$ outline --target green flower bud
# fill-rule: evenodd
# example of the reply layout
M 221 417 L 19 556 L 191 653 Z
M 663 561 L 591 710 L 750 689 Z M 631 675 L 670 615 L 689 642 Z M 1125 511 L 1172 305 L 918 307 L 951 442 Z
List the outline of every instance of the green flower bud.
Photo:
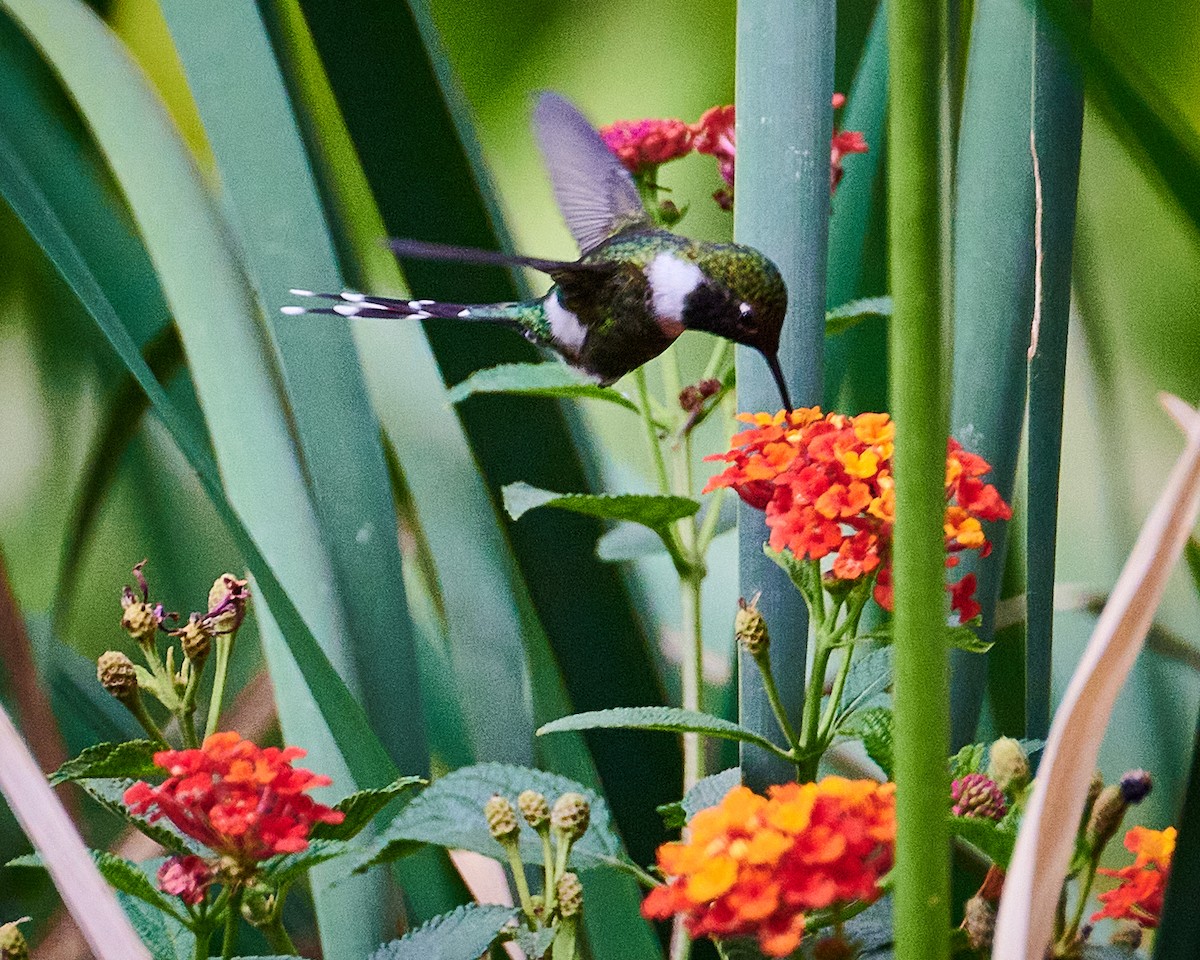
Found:
M 510 800 L 496 793 L 487 803 L 484 808 L 484 813 L 491 835 L 500 842 L 515 841 L 519 833 L 519 826 L 514 809 Z
M 1093 850 L 1102 848 L 1114 836 L 1121 826 L 1128 804 L 1119 785 L 1110 785 L 1102 789 L 1093 806 L 1086 833 L 1087 839 Z
M 743 598 L 739 599 L 739 608 L 735 618 L 734 632 L 737 643 L 756 659 L 766 654 L 769 646 L 769 635 L 766 622 L 757 606 L 758 596 L 756 595 L 749 603 Z
M 566 872 L 557 880 L 556 889 L 559 914 L 564 919 L 568 919 L 579 914 L 582 907 L 583 888 L 576 874 L 572 872 Z
M 244 919 L 251 925 L 257 928 L 263 928 L 274 921 L 277 909 L 277 899 L 275 891 L 266 885 L 256 884 L 246 890 L 241 906 L 241 912 Z
M 1019 791 L 1030 782 L 1030 767 L 1027 755 L 1017 740 L 1004 736 L 991 744 L 987 773 L 1000 789 L 1007 792 Z
M 562 795 L 556 801 L 551 812 L 551 823 L 554 829 L 565 835 L 573 842 L 581 838 L 586 831 L 590 821 L 590 805 L 586 797 L 578 793 L 571 792 Z
M 518 807 L 522 815 L 528 824 L 535 829 L 539 830 L 546 825 L 550 818 L 550 809 L 547 799 L 542 793 L 532 790 L 525 790 L 518 797 Z
M 19 928 L 19 924 L 29 921 L 30 917 L 25 917 L 18 920 L 0 925 L 0 960 L 29 960 L 29 952 L 27 942 Z
M 107 651 L 97 659 L 97 678 L 105 690 L 121 703 L 129 703 L 138 697 L 138 682 L 134 663 L 121 651 Z

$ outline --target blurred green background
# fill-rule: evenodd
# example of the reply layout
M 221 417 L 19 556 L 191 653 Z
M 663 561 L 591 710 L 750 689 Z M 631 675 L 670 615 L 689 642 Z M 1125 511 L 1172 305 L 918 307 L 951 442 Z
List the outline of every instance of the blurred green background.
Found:
M 235 550 L 163 428 L 150 418 L 124 453 L 80 567 L 80 581 L 59 636 L 51 636 L 49 620 L 72 502 L 101 414 L 101 398 L 121 372 L 46 261 L 7 208 L 0 208 L 0 542 L 10 581 L 45 663 L 54 660 L 53 692 L 69 750 L 112 736 L 124 721 L 94 688 L 88 661 L 118 640 L 117 597 L 133 563 L 148 556 L 156 592 L 182 607 L 201 605 L 215 574 L 237 563 Z M 1161 389 L 1200 403 L 1200 245 L 1196 233 L 1099 116 L 1089 110 L 1085 124 L 1076 255 L 1076 308 L 1068 373 L 1057 577 L 1062 601 L 1056 620 L 1055 691 L 1061 691 L 1094 622 L 1079 598 L 1109 589 L 1181 443 L 1155 399 Z M 733 0 L 635 0 L 582 4 L 559 0 L 431 0 L 430 7 L 471 111 L 518 249 L 539 256 L 571 257 L 571 241 L 556 211 L 527 123 L 532 93 L 553 88 L 573 98 L 596 123 L 646 116 L 676 116 L 691 122 L 709 106 L 733 99 Z M 1101 760 L 1107 778 L 1137 766 L 1153 771 L 1157 788 L 1137 818 L 1158 828 L 1174 814 L 1182 789 L 1200 692 L 1200 627 L 1196 593 L 1179 574 L 1158 619 L 1183 645 L 1145 654 L 1120 700 Z M 1094 16 L 1114 29 L 1145 72 L 1195 124 L 1200 125 L 1200 6 L 1167 0 L 1135 18 L 1124 3 L 1099 3 Z M 212 175 L 211 158 L 161 16 L 153 0 L 114 0 L 101 10 L 152 77 L 205 171 Z M 719 183 L 711 158 L 692 156 L 667 168 L 666 183 L 691 208 L 683 232 L 713 239 L 729 237 L 733 220 L 708 199 Z M 609 489 L 651 489 L 642 446 L 628 443 L 630 420 L 592 405 L 583 414 L 600 443 Z M 659 630 L 669 688 L 678 609 L 673 573 L 665 558 L 641 561 L 627 571 Z M 705 603 L 708 623 L 724 623 L 737 595 L 734 545 L 728 535 L 715 544 Z M 856 49 L 874 9 L 863 0 L 846 0 L 839 11 L 839 48 Z M 727 688 L 732 654 L 726 636 L 709 629 L 709 680 Z M 0 872 L 0 919 L 32 909 L 31 888 L 18 893 Z M 15 826 L 0 808 L 0 863 L 26 848 Z M 698 334 L 682 341 L 686 371 L 696 373 L 708 351 Z M 721 448 L 729 428 L 713 417 L 696 447 L 703 452 Z M 235 690 L 258 663 L 256 642 L 242 642 Z M 170 387 L 177 402 L 194 404 L 184 377 Z M 838 62 L 838 88 L 846 90 L 855 63 Z M 11 679 L 0 670 L 0 697 L 11 693 Z M 379 88 L 380 99 L 404 97 L 404 90 Z

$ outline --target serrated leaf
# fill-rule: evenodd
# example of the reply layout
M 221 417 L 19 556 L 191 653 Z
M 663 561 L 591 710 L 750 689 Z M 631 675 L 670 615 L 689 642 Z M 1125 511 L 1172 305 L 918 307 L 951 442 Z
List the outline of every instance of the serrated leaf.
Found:
M 859 739 L 863 744 L 869 757 L 881 768 L 889 780 L 893 777 L 893 712 L 887 707 L 874 707 L 854 713 L 839 733 L 844 736 Z
M 398 778 L 383 788 L 359 791 L 345 798 L 335 805 L 334 809 L 346 815 L 341 824 L 317 824 L 310 833 L 310 839 L 349 840 L 358 834 L 380 812 L 393 800 L 415 787 L 429 782 L 419 777 L 408 776 Z
M 621 844 L 611 826 L 608 806 L 597 793 L 570 779 L 542 771 L 507 764 L 489 763 L 463 768 L 438 779 L 401 810 L 354 868 L 358 871 L 408 855 L 426 844 L 470 850 L 507 863 L 503 849 L 489 833 L 483 811 L 487 801 L 497 793 L 514 801 L 523 790 L 534 789 L 544 794 L 551 804 L 563 793 L 575 792 L 587 797 L 591 808 L 590 824 L 584 836 L 571 848 L 571 863 L 576 869 L 621 864 Z M 539 836 L 532 830 L 522 830 L 520 838 L 522 855 L 528 863 L 541 863 L 542 851 Z
M 372 954 L 370 960 L 477 960 L 491 945 L 504 925 L 515 916 L 515 908 L 493 905 L 465 904 L 450 912 L 436 917 L 397 940 L 385 944 Z
M 848 711 L 864 705 L 870 700 L 883 692 L 891 685 L 893 673 L 894 650 L 890 645 L 880 648 L 866 651 L 855 656 L 851 664 L 842 696 L 842 702 Z
M 543 928 L 533 931 L 521 926 L 514 940 L 529 960 L 543 960 L 555 939 L 556 928 Z
M 167 820 L 161 819 L 152 823 L 146 817 L 132 814 L 123 802 L 124 791 L 136 781 L 122 778 L 93 778 L 79 781 L 78 785 L 94 800 L 103 807 L 128 823 L 172 853 L 209 855 L 209 851 L 204 846 L 181 832 Z
M 957 779 L 973 773 L 981 773 L 986 770 L 988 746 L 983 743 L 965 744 L 950 760 L 950 774 L 952 779 Z
M 447 395 L 450 402 L 456 404 L 474 394 L 500 393 L 570 399 L 595 399 L 608 401 L 635 412 L 639 410 L 631 400 L 613 388 L 600 386 L 577 371 L 561 362 L 552 361 L 537 363 L 521 363 L 503 364 L 478 371 L 449 390 Z
M 504 485 L 502 491 L 505 508 L 514 521 L 530 510 L 541 507 L 550 507 L 608 520 L 635 522 L 656 531 L 665 531 L 673 522 L 694 515 L 700 508 L 699 502 L 690 498 L 670 495 L 624 494 L 595 494 L 561 493 L 539 489 L 522 482 Z
M 1017 834 L 1013 823 L 1004 821 L 999 822 L 983 817 L 964 817 L 951 815 L 947 818 L 951 834 L 964 840 L 977 848 L 1002 868 L 1007 868 L 1015 846 Z
M 152 762 L 154 753 L 164 748 L 147 739 L 114 743 L 102 743 L 87 748 L 74 758 L 66 762 L 48 778 L 51 785 L 92 778 L 162 779 L 166 772 Z
M 755 732 L 732 722 L 700 712 L 671 707 L 645 706 L 616 708 L 570 715 L 544 725 L 536 731 L 539 736 L 551 733 L 597 729 L 637 729 L 679 733 L 692 732 L 724 739 L 753 743 L 770 750 L 780 750 L 775 744 Z
M 987 653 L 992 647 L 995 642 L 982 639 L 970 625 L 962 624 L 948 627 L 947 632 L 947 642 L 951 647 L 972 653 Z
M 173 917 L 119 890 L 116 897 L 141 940 L 149 948 L 155 960 L 193 960 L 195 953 L 195 937 L 190 930 Z
M 830 337 L 840 335 L 865 320 L 875 316 L 890 318 L 893 310 L 892 298 L 884 296 L 854 300 L 826 312 L 825 336 Z
M 303 851 L 275 856 L 264 862 L 261 869 L 265 879 L 275 887 L 282 887 L 296 881 L 315 866 L 340 856 L 348 850 L 348 841 L 337 839 L 315 839 L 309 841 L 308 847 Z
M 657 812 L 662 816 L 666 829 L 681 829 L 697 811 L 716 805 L 729 791 L 741 783 L 741 770 L 735 767 L 703 778 L 687 791 L 684 797 L 679 801 L 657 807 Z
M 802 595 L 806 595 L 813 576 L 812 561 L 802 561 L 789 551 L 777 551 L 764 544 L 763 553 L 785 572 L 796 588 Z

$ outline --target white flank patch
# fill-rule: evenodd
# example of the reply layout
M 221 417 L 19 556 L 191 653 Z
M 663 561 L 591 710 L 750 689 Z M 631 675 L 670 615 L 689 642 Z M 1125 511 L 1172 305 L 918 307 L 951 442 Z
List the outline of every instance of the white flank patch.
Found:
M 288 291 L 292 295 L 302 297 L 315 297 L 316 295 L 313 291 L 297 288 L 293 288 Z
M 647 274 L 652 296 L 653 308 L 660 326 L 666 335 L 677 335 L 683 331 L 682 316 L 686 297 L 704 281 L 703 273 L 696 264 L 669 253 L 661 253 L 650 263 Z
M 280 312 L 285 315 L 294 316 L 303 314 L 307 311 L 304 307 L 298 306 L 284 306 L 280 308 Z
M 579 320 L 576 314 L 566 309 L 561 303 L 557 293 L 544 300 L 544 305 L 554 339 L 558 344 L 576 354 L 580 351 L 588 333 L 588 329 Z

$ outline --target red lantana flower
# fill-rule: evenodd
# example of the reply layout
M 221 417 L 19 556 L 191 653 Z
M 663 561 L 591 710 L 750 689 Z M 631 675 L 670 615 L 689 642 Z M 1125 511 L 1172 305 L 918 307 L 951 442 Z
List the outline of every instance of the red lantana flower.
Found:
M 645 119 L 633 121 L 618 121 L 600 129 L 600 134 L 611 152 L 616 155 L 630 172 L 635 175 L 642 174 L 670 160 L 685 156 L 693 149 L 693 128 L 678 119 Z
M 168 772 L 169 778 L 157 787 L 140 781 L 124 792 L 124 803 L 136 814 L 149 814 L 151 821 L 164 817 L 188 836 L 207 846 L 218 857 L 246 870 L 275 854 L 300 852 L 307 848 L 309 832 L 316 823 L 338 824 L 345 814 L 313 801 L 304 791 L 331 783 L 331 778 L 291 765 L 306 754 L 300 747 L 262 748 L 231 731 L 210 735 L 200 749 L 162 751 L 155 754 L 154 763 Z M 180 860 L 166 878 L 182 895 L 201 883 L 191 857 Z
M 751 427 L 733 437 L 730 451 L 705 458 L 729 464 L 705 486 L 705 492 L 731 486 L 748 504 L 764 510 L 772 550 L 790 550 L 797 558 L 818 560 L 835 553 L 829 576 L 848 582 L 875 574 L 874 598 L 887 609 L 892 608 L 891 544 L 895 505 L 892 467 L 895 427 L 887 413 L 866 413 L 853 417 L 822 413 L 818 407 L 738 416 Z M 987 557 L 991 547 L 981 523 L 1009 519 L 1012 512 L 993 486 L 980 479 L 991 470 L 987 462 L 950 439 L 946 461 L 944 533 L 949 566 L 955 566 L 959 551 L 974 550 Z M 971 573 L 950 586 L 953 608 L 964 623 L 981 611 L 975 598 L 976 578 Z
M 895 832 L 894 784 L 829 777 L 817 783 L 772 786 L 765 798 L 744 787 L 733 788 L 718 805 L 698 812 L 689 823 L 687 840 L 660 846 L 657 863 L 669 882 L 652 890 L 643 903 L 642 913 L 653 920 L 681 914 L 692 937 L 755 937 L 764 954 L 781 958 L 795 951 L 804 933 L 806 912 L 856 900 L 874 900 L 879 894 L 878 881 L 892 866 Z
M 179 897 L 188 905 L 196 905 L 203 901 L 207 889 L 214 879 L 214 871 L 201 857 L 194 855 L 171 857 L 162 864 L 157 874 L 159 888 L 166 893 Z
M 1135 921 L 1143 927 L 1154 928 L 1159 924 L 1177 833 L 1175 828 L 1169 827 L 1162 831 L 1154 831 L 1139 826 L 1128 830 L 1124 840 L 1125 847 L 1137 856 L 1133 864 L 1119 870 L 1099 869 L 1100 874 L 1122 879 L 1121 885 L 1098 896 L 1104 908 L 1092 915 L 1093 923 L 1105 917 Z

